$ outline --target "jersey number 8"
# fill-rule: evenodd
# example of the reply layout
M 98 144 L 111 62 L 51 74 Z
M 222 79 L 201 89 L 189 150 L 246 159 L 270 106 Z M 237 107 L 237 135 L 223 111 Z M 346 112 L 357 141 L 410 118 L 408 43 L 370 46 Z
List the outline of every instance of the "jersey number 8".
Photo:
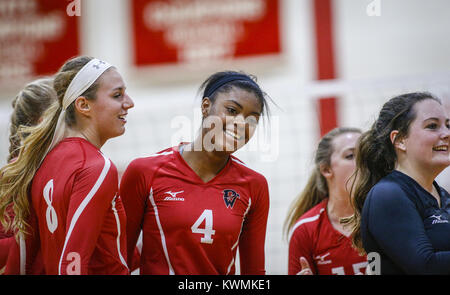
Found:
M 44 199 L 48 206 L 46 212 L 46 220 L 48 228 L 48 230 L 52 233 L 55 231 L 58 225 L 58 221 L 56 211 L 52 205 L 53 195 L 53 179 L 51 179 L 45 186 L 43 191 L 43 195 Z
M 212 210 L 208 209 L 205 209 L 198 219 L 196 221 L 191 227 L 192 234 L 193 233 L 203 234 L 203 237 L 201 239 L 201 243 L 212 244 L 213 242 L 212 235 L 216 234 L 213 228 L 213 214 Z M 204 220 L 205 222 L 204 228 L 200 228 L 200 226 L 203 222 Z

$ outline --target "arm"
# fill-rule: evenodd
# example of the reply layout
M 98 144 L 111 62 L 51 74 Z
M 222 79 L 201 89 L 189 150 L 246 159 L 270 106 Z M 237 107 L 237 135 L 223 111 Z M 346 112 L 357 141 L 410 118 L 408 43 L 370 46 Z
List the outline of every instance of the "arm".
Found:
M 241 274 L 265 274 L 265 243 L 266 229 L 269 207 L 269 195 L 267 181 L 263 178 L 263 182 L 259 183 L 259 191 L 256 197 L 251 199 L 252 203 L 243 224 L 242 232 L 239 241 L 239 246 L 240 260 Z
M 5 268 L 5 274 L 10 275 L 43 274 L 44 272 L 42 259 L 39 255 L 40 247 L 40 243 L 37 220 L 34 210 L 31 210 L 28 222 L 30 226 L 28 229 L 28 234 L 23 238 L 18 238 L 17 242 L 14 236 L 8 238 L 10 246 Z
M 450 274 L 450 251 L 436 252 L 433 248 L 425 231 L 423 221 L 415 205 L 405 194 L 399 187 L 383 185 L 375 188 L 368 194 L 366 213 L 362 218 L 367 218 L 368 226 L 369 230 L 379 245 L 390 259 L 407 273 L 412 274 Z
M 134 252 L 139 235 L 142 228 L 142 223 L 145 211 L 147 197 L 149 192 L 147 192 L 144 174 L 142 169 L 139 165 L 138 161 L 131 162 L 122 176 L 120 187 L 120 194 L 127 217 L 127 245 L 128 253 L 127 255 L 128 259 L 127 263 L 131 266 L 134 265 L 133 261 L 133 257 L 135 257 Z
M 88 274 L 88 268 L 91 257 L 96 247 L 98 237 L 101 231 L 104 218 L 111 205 L 112 200 L 116 196 L 118 189 L 118 180 L 117 171 L 108 159 L 104 158 L 104 162 L 98 161 L 77 173 L 71 192 L 67 215 L 65 240 L 59 264 L 59 274 Z
M 313 266 L 314 264 L 312 250 L 312 239 L 308 234 L 305 226 L 298 226 L 293 232 L 289 241 L 289 247 L 288 270 L 288 275 L 295 275 L 302 271 L 305 265 L 308 264 Z M 316 273 L 314 269 L 310 267 L 311 275 Z M 306 262 L 302 264 L 301 258 L 303 257 Z
M 0 239 L 0 269 L 2 269 L 6 264 L 10 248 L 12 248 L 15 242 L 15 241 L 14 237 L 10 237 L 6 238 Z

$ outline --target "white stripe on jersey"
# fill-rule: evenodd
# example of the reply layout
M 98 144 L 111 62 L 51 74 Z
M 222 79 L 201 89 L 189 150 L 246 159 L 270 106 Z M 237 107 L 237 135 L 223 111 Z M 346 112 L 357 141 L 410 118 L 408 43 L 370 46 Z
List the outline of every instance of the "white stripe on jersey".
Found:
M 233 161 L 246 167 L 250 169 L 246 164 L 239 160 L 234 158 L 231 158 L 232 160 Z
M 173 151 L 170 151 L 166 152 L 158 153 L 147 156 L 147 157 L 151 157 L 164 156 L 173 154 Z
M 27 256 L 25 240 L 22 233 L 19 233 L 19 240 L 20 258 L 20 275 L 26 275 L 26 256 Z
M 105 163 L 103 168 L 96 182 L 75 212 L 71 220 L 68 232 L 67 231 L 66 237 L 61 255 L 59 264 L 58 273 L 61 274 L 61 267 L 67 244 L 70 238 L 72 232 L 78 219 L 90 201 L 96 193 L 102 184 L 108 173 L 110 168 L 111 164 L 110 160 L 100 153 L 104 159 Z
M 116 210 L 115 206 L 115 202 L 116 196 L 112 201 L 112 209 L 115 217 L 117 228 L 117 249 L 119 258 L 122 264 L 129 270 L 129 269 L 125 260 L 122 255 L 120 245 L 121 227 L 120 221 L 117 210 Z
M 233 252 L 237 245 L 238 245 L 241 233 L 242 233 L 242 229 L 245 218 L 250 209 L 251 205 L 251 198 L 249 198 L 249 203 L 247 208 L 243 216 L 243 219 L 241 223 L 241 227 L 240 232 L 238 236 L 237 240 L 233 246 L 232 245 L 231 251 Z M 228 275 L 235 261 L 235 258 L 233 257 L 228 267 L 226 275 Z
M 153 190 L 151 187 L 149 198 L 155 212 L 155 218 L 157 223 L 161 238 L 161 241 L 166 260 L 169 268 L 169 275 L 173 275 L 175 274 L 170 262 L 165 237 L 160 221 L 157 207 L 153 197 Z
M 289 242 L 292 236 L 292 235 L 296 229 L 297 228 L 301 225 L 305 223 L 311 222 L 316 220 L 320 217 L 321 213 L 325 210 L 323 207 L 321 210 L 320 208 L 319 214 L 315 215 L 311 217 L 305 218 L 298 221 L 292 228 L 289 234 L 288 240 Z

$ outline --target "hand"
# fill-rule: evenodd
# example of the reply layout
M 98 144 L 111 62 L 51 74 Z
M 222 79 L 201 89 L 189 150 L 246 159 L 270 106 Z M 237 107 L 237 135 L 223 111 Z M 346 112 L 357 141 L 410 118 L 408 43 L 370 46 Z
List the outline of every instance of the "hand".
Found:
M 297 275 L 313 275 L 313 274 L 310 267 L 308 262 L 305 257 L 301 257 L 300 259 L 300 263 L 302 268 L 300 272 L 297 273 Z

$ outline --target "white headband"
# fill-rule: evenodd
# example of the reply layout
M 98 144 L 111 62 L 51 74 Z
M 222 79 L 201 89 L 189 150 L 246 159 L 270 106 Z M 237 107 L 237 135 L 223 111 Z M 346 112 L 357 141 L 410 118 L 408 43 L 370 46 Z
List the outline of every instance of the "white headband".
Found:
M 62 106 L 62 110 L 59 116 L 58 120 L 53 137 L 52 141 L 48 149 L 46 154 L 64 138 L 65 130 L 66 129 L 65 118 L 66 109 L 80 96 L 109 68 L 113 66 L 108 63 L 95 58 L 90 61 L 84 66 L 79 71 L 72 80 L 69 85 L 64 95 Z
M 69 105 L 89 88 L 111 65 L 106 62 L 102 61 L 98 59 L 94 58 L 85 65 L 75 76 L 72 80 L 67 89 L 64 96 L 63 101 L 63 110 L 66 110 Z

